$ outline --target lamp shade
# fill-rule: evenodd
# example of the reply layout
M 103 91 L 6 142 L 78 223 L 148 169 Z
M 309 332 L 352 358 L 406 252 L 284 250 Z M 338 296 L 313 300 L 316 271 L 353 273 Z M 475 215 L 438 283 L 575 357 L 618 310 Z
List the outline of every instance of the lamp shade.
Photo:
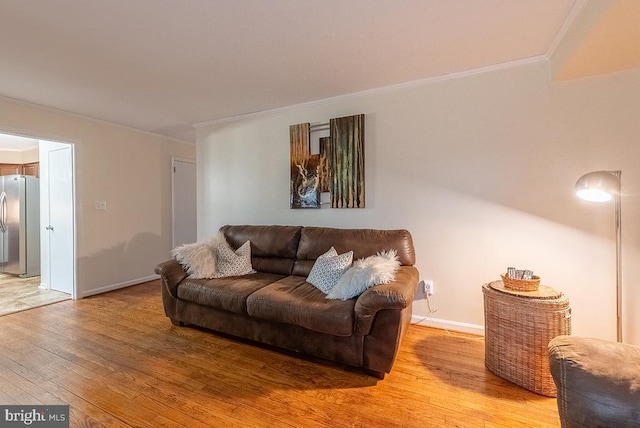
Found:
M 586 174 L 579 178 L 576 184 L 575 188 L 577 196 L 588 201 L 601 202 L 605 202 L 611 200 L 613 196 L 620 193 L 620 180 L 616 172 L 608 171 L 594 171 Z

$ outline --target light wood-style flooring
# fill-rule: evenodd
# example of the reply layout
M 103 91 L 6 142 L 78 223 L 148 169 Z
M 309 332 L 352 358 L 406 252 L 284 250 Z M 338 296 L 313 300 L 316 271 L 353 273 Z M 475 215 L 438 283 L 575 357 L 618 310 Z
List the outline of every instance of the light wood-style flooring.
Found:
M 50 304 L 70 299 L 71 295 L 53 290 L 39 289 L 40 277 L 21 278 L 17 276 L 4 273 L 0 273 L 0 316 Z
M 558 427 L 559 423 L 555 399 L 539 396 L 495 376 L 484 367 L 484 343 L 483 338 L 419 326 L 410 327 L 392 372 L 383 381 L 334 364 L 300 357 L 198 329 L 173 326 L 163 314 L 159 280 L 76 301 L 72 300 L 0 317 L 0 404 L 69 404 L 72 427 L 359 427 Z

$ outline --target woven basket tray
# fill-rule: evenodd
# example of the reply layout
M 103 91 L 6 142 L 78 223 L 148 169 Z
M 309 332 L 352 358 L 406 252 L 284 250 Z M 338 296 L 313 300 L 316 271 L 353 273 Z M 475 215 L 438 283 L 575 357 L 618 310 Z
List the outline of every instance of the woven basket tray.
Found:
M 540 283 L 540 277 L 534 275 L 531 280 L 521 279 L 516 279 L 507 277 L 506 274 L 501 274 L 502 280 L 505 288 L 507 289 L 519 291 L 534 291 L 538 290 Z

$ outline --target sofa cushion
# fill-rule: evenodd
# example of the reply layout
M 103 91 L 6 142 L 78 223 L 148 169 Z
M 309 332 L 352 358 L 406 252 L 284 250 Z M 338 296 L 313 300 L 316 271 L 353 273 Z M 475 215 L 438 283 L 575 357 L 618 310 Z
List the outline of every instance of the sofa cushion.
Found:
M 406 230 L 347 229 L 343 229 L 319 227 L 303 227 L 301 233 L 295 264 L 292 275 L 307 276 L 311 269 L 316 258 L 325 252 L 332 246 L 341 254 L 351 250 L 355 251 L 353 257 L 357 259 L 368 257 L 382 251 L 395 250 L 402 265 L 407 266 L 415 264 L 415 254 L 411 234 Z
M 280 275 L 267 273 L 257 273 L 252 275 L 210 279 L 195 279 L 187 278 L 178 285 L 177 292 L 178 298 L 197 303 L 205 306 L 209 306 L 241 314 L 247 314 L 246 305 L 247 297 L 252 293 L 276 281 L 280 280 L 284 276 Z
M 298 226 L 267 226 L 245 225 L 226 225 L 219 230 L 224 233 L 228 242 L 233 248 L 237 248 L 248 240 L 251 242 L 252 267 L 258 271 L 287 275 L 291 274 L 296 255 L 302 227 Z
M 353 332 L 353 324 L 355 300 L 327 300 L 325 294 L 312 285 L 306 282 L 305 277 L 295 276 L 289 276 L 268 285 L 255 292 L 247 298 L 247 312 L 250 316 L 275 322 L 297 325 L 313 331 L 340 336 L 351 336 Z
M 595 338 L 561 335 L 552 339 L 548 344 L 550 371 L 557 388 L 557 403 L 562 427 L 640 427 L 640 347 L 633 345 Z

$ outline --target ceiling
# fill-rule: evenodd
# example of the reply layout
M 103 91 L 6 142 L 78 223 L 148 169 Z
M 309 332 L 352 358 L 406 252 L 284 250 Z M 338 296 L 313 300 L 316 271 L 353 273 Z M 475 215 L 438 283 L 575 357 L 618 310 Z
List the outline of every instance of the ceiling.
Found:
M 38 149 L 39 147 L 39 140 L 35 139 L 16 136 L 12 135 L 0 134 L 0 150 L 7 151 L 14 151 L 21 152 L 29 150 Z
M 0 96 L 82 115 L 188 141 L 195 141 L 194 124 L 213 122 L 259 112 L 531 58 L 546 57 L 582 9 L 596 1 L 605 16 L 610 3 L 632 3 L 636 0 L 184 0 L 122 0 L 100 1 L 72 0 L 0 0 Z M 559 70 L 570 77 L 580 75 L 585 66 L 578 65 L 576 70 Z M 588 48 L 580 61 L 590 64 Z M 573 63 L 574 56 L 563 57 L 563 63 Z

